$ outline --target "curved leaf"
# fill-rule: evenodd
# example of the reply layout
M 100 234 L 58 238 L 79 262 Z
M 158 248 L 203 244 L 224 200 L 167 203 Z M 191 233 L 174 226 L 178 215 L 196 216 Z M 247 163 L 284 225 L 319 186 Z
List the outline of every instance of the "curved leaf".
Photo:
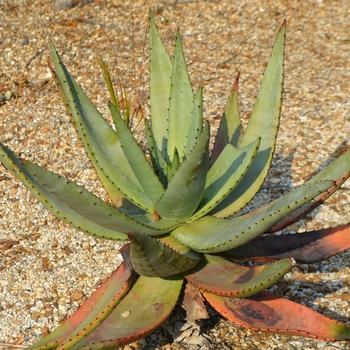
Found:
M 31 192 L 41 203 L 57 217 L 74 227 L 80 230 L 98 237 L 117 240 L 127 240 L 127 235 L 123 232 L 142 232 L 153 235 L 158 235 L 169 232 L 169 222 L 165 224 L 163 222 L 158 225 L 155 223 L 148 225 L 142 223 L 125 214 L 121 211 L 111 206 L 82 187 L 67 179 L 51 172 L 33 163 L 24 160 L 20 162 L 16 155 L 9 149 L 0 143 L 0 158 L 2 162 Z M 173 222 L 170 227 L 173 227 Z
M 269 232 L 277 232 L 299 220 L 320 205 L 336 191 L 340 188 L 343 183 L 349 178 L 350 174 L 350 150 L 347 150 L 318 173 L 306 182 L 306 184 L 310 183 L 314 183 L 318 181 L 325 180 L 331 180 L 335 181 L 335 185 L 331 188 L 323 193 L 317 198 L 312 202 L 304 205 L 299 209 L 294 212 L 290 215 L 284 218 L 271 228 Z
M 114 349 L 122 345 L 128 344 L 147 335 L 162 323 L 169 315 L 176 304 L 184 281 L 180 278 L 159 278 L 140 276 L 130 291 L 100 326 L 95 329 L 89 336 L 76 345 L 73 349 L 76 350 Z
M 289 257 L 293 258 L 299 263 L 314 263 L 319 262 L 341 253 L 346 250 L 350 249 L 350 224 L 341 226 L 308 232 L 284 235 L 270 235 L 259 237 L 237 248 L 222 253 L 227 257 L 236 258 L 253 259 L 259 261 L 271 260 Z
M 327 181 L 318 183 L 306 185 L 297 188 L 273 202 L 250 214 L 230 220 L 206 216 L 192 223 L 178 228 L 173 231 L 172 235 L 182 243 L 194 250 L 205 253 L 213 253 L 225 251 L 239 246 L 250 241 L 267 230 L 282 218 L 295 210 L 305 203 L 310 201 L 328 188 L 334 185 L 334 181 Z
M 221 314 L 229 320 L 241 326 L 257 330 L 276 333 L 282 333 L 292 335 L 305 336 L 327 341 L 338 341 L 350 339 L 350 328 L 343 323 L 337 321 L 329 318 L 307 307 L 286 299 L 271 294 L 266 292 L 263 292 L 248 299 L 230 298 L 207 293 L 203 293 L 208 302 Z
M 284 259 L 265 265 L 250 267 L 239 265 L 229 261 L 219 256 L 205 255 L 205 258 L 195 267 L 194 271 L 184 275 L 187 281 L 195 285 L 200 289 L 207 292 L 220 295 L 236 297 L 247 297 L 258 293 L 270 287 L 279 281 L 295 264 L 294 259 Z
M 52 43 L 50 43 L 51 53 L 60 86 L 60 90 L 64 95 L 64 99 L 68 105 L 67 109 L 74 120 L 74 124 L 84 145 L 84 147 L 91 161 L 99 175 L 103 174 L 100 181 L 104 184 L 107 180 L 108 185 L 105 190 L 115 187 L 121 192 L 133 203 L 151 213 L 153 212 L 153 202 L 145 193 L 141 185 L 137 179 L 128 161 L 125 156 L 116 133 L 98 111 L 69 73 L 61 61 Z
M 79 336 L 85 336 L 100 324 L 116 306 L 120 300 L 130 288 L 130 279 L 132 272 L 131 264 L 127 252 L 128 248 L 126 246 L 121 249 L 125 261 L 103 283 L 78 309 L 74 314 L 67 319 L 64 323 L 51 333 L 32 346 L 29 346 L 28 350 L 43 350 L 56 348 L 63 343 L 65 344 L 63 348 L 67 348 L 73 346 L 76 342 L 80 341 Z
M 127 200 L 124 194 L 116 187 L 105 173 L 103 169 L 99 167 L 95 159 L 90 159 L 100 180 L 108 195 L 113 204 L 118 207 L 122 208 L 126 208 L 136 210 L 140 209 L 138 207 L 134 206 L 134 204 Z M 60 81 L 56 72 L 49 62 L 49 68 L 51 72 L 57 88 L 68 113 L 70 117 L 72 123 L 75 124 L 74 119 L 72 115 L 71 109 L 64 91 L 63 90 Z M 91 102 L 88 102 L 89 107 L 91 108 L 91 113 L 99 113 L 94 107 Z M 56 56 L 58 54 L 55 52 Z M 90 154 L 87 155 L 90 157 Z

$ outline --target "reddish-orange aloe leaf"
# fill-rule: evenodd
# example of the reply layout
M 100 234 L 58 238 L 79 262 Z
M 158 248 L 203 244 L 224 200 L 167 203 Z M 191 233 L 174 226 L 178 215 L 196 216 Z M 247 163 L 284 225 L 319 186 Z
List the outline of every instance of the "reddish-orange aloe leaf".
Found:
M 103 321 L 129 289 L 132 272 L 131 264 L 128 251 L 129 247 L 125 245 L 121 250 L 124 261 L 117 270 L 113 272 L 93 294 L 82 304 L 80 308 L 59 327 L 54 331 L 29 348 L 31 350 L 40 350 L 57 348 L 62 342 L 71 344 L 62 348 L 67 348 L 71 347 L 77 337 L 83 337 L 94 329 Z
M 183 282 L 181 276 L 173 276 L 168 278 L 164 278 L 140 276 L 129 292 L 99 327 L 96 328 L 93 332 L 74 347 L 71 349 L 80 350 L 111 349 L 115 349 L 119 346 L 128 344 L 149 334 L 167 318 L 175 306 L 179 296 Z
M 294 302 L 287 299 L 276 296 L 267 292 L 263 292 L 255 295 L 247 299 L 231 298 L 216 295 L 204 292 L 204 295 L 208 302 L 221 314 L 229 320 L 241 326 L 257 330 L 276 333 L 283 333 L 293 335 L 305 336 L 327 341 L 341 341 L 350 339 L 350 328 L 343 323 L 337 321 L 329 318 L 307 307 Z
M 249 267 L 236 264 L 225 259 L 219 256 L 205 255 L 205 258 L 199 263 L 199 267 L 194 268 L 193 272 L 189 274 L 184 274 L 187 281 L 195 285 L 202 290 L 219 295 L 242 297 L 250 296 L 260 292 L 273 285 L 294 266 L 294 259 L 283 259 L 272 263 L 268 265 Z
M 287 257 L 291 257 L 300 263 L 313 263 L 322 261 L 346 250 L 350 249 L 350 224 L 336 227 L 297 234 L 279 235 L 269 235 L 259 237 L 239 247 L 223 253 L 226 257 L 253 259 L 257 261 L 262 261 L 278 259 Z

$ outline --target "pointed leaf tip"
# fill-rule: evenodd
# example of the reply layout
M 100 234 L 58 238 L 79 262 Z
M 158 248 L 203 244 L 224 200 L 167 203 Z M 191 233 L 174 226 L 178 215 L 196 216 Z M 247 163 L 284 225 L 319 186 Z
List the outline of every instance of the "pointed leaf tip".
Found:
M 282 333 L 290 335 L 305 336 L 327 341 L 338 341 L 350 339 L 350 327 L 345 324 L 329 318 L 307 307 L 287 299 L 276 296 L 267 292 L 262 292 L 250 298 L 243 299 L 237 298 L 229 298 L 207 293 L 203 293 L 208 302 L 221 314 L 231 321 L 241 326 L 248 328 L 267 332 Z
M 269 264 L 249 267 L 236 264 L 225 259 L 219 256 L 205 255 L 205 259 L 203 259 L 196 268 L 184 276 L 189 282 L 195 285 L 200 289 L 204 291 L 219 295 L 235 297 L 239 298 L 244 297 L 248 297 L 258 293 L 273 285 L 295 266 L 295 259 L 283 259 Z

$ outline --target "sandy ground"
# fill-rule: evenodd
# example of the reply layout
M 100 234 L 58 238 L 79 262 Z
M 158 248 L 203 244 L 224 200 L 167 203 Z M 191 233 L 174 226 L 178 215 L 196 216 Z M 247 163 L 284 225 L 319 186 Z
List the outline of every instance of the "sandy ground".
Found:
M 104 195 L 60 100 L 47 66 L 49 59 L 48 40 L 52 39 L 69 69 L 103 113 L 107 114 L 108 94 L 99 70 L 100 56 L 107 62 L 113 75 L 120 78 L 135 109 L 141 106 L 143 113 L 148 113 L 147 62 L 147 19 L 149 8 L 153 8 L 159 28 L 168 48 L 172 50 L 175 31 L 180 25 L 190 75 L 195 87 L 203 86 L 205 98 L 204 116 L 214 124 L 222 112 L 235 76 L 240 70 L 240 101 L 242 120 L 247 121 L 278 29 L 284 18 L 288 22 L 284 103 L 275 160 L 267 181 L 268 188 L 258 196 L 255 205 L 274 198 L 290 187 L 301 183 L 342 151 L 349 143 L 350 119 L 349 83 L 350 71 L 350 1 L 295 0 L 289 1 L 97 1 L 62 12 L 53 12 L 53 1 L 0 0 L 0 92 L 11 98 L 0 105 L 0 139 L 20 155 L 82 184 L 100 196 Z M 44 209 L 4 167 L 0 166 L 0 241 L 11 240 L 18 242 L 12 246 L 0 245 L 0 343 L 31 344 L 44 333 L 52 330 L 78 307 L 96 287 L 120 262 L 118 243 L 99 240 L 72 229 L 60 222 Z M 322 264 L 296 267 L 280 285 L 285 295 L 342 321 L 349 322 L 350 312 L 349 251 Z M 330 343 L 304 338 L 269 335 L 242 329 L 217 318 L 202 331 L 210 340 L 207 346 L 212 349 L 350 349 L 348 343 Z M 350 184 L 346 183 L 345 188 L 312 215 L 293 228 L 300 231 L 332 226 L 349 222 Z M 191 349 L 191 344 L 174 344 L 162 329 L 134 346 L 150 349 Z

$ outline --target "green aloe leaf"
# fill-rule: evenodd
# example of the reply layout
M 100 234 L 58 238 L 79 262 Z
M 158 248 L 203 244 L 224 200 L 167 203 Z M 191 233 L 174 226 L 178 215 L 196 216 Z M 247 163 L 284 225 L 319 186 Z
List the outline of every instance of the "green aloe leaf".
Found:
M 241 326 L 256 330 L 293 335 L 310 337 L 326 341 L 335 341 L 350 340 L 350 327 L 345 324 L 329 318 L 307 307 L 287 299 L 276 296 L 267 292 L 260 293 L 248 299 L 232 298 L 224 297 L 205 292 L 204 295 L 208 302 L 222 315 L 229 320 Z
M 89 333 L 101 323 L 115 307 L 120 301 L 129 289 L 131 280 L 132 270 L 129 256 L 126 252 L 128 249 L 126 245 L 121 251 L 123 255 L 124 261 L 119 268 L 108 277 L 98 289 L 81 305 L 79 309 L 60 326 L 51 333 L 27 349 L 32 350 L 44 350 L 57 348 L 60 344 L 64 343 L 63 349 L 71 348 L 76 342 L 80 341 L 81 335 L 85 336 Z
M 183 52 L 180 32 L 178 31 L 176 36 L 171 84 L 168 119 L 168 130 L 167 153 L 171 163 L 175 148 L 177 150 L 181 162 L 185 158 L 186 154 L 187 136 L 189 131 L 197 128 L 198 119 L 193 114 L 194 96 L 188 74 Z
M 80 230 L 98 237 L 117 240 L 127 240 L 127 235 L 123 232 L 142 232 L 152 235 L 159 235 L 168 232 L 170 227 L 174 227 L 175 223 L 163 222 L 158 224 L 149 220 L 151 224 L 147 225 L 142 223 L 125 214 L 121 211 L 111 206 L 82 187 L 67 179 L 51 172 L 35 164 L 25 160 L 20 161 L 14 153 L 6 147 L 0 143 L 0 158 L 2 162 L 31 192 L 41 203 L 57 217 L 74 227 Z
M 171 181 L 178 170 L 180 166 L 181 161 L 180 158 L 177 148 L 174 149 L 174 154 L 172 158 L 172 162 L 167 164 L 167 175 L 168 183 L 171 182 Z
M 116 187 L 105 173 L 102 168 L 101 169 L 93 158 L 92 163 L 97 173 L 99 178 L 109 197 L 115 206 L 125 208 L 136 210 L 139 208 L 134 206 L 130 201 L 126 199 L 125 195 Z M 63 90 L 56 72 L 53 67 L 49 64 L 50 69 L 60 95 L 68 113 L 73 124 L 75 123 L 72 114 L 67 98 Z M 96 109 L 95 111 L 97 114 L 98 112 Z M 93 109 L 93 107 L 89 106 Z
M 265 232 L 278 221 L 304 204 L 310 201 L 321 193 L 334 185 L 334 181 L 326 181 L 318 183 L 305 185 L 297 188 L 273 202 L 250 214 L 229 220 L 206 216 L 190 224 L 185 225 L 174 230 L 171 234 L 182 243 L 196 251 L 206 253 L 213 253 L 222 252 L 239 246 L 250 241 L 259 235 Z
M 137 179 L 128 161 L 125 156 L 116 133 L 102 116 L 84 93 L 80 87 L 71 76 L 61 61 L 52 43 L 50 43 L 51 52 L 61 90 L 64 94 L 69 107 L 68 109 L 71 113 L 71 117 L 75 120 L 74 124 L 84 145 L 86 151 L 91 161 L 99 175 L 104 174 L 101 178 L 101 183 L 108 181 L 109 185 L 115 186 L 119 192 L 121 192 L 133 203 L 151 213 L 153 212 L 153 202 L 145 193 L 141 185 Z
M 199 261 L 199 255 L 192 251 L 182 254 L 171 247 L 166 245 L 162 242 L 146 235 L 139 233 L 129 234 L 130 244 L 130 250 L 132 265 L 135 271 L 140 275 L 152 277 L 165 277 L 181 273 L 187 271 L 197 265 Z
M 154 140 L 157 147 L 161 152 L 164 158 L 166 155 L 166 143 L 168 132 L 168 126 L 164 119 L 168 115 L 169 103 L 169 99 L 171 87 L 172 65 L 171 59 L 166 49 L 157 29 L 152 12 L 150 12 L 149 18 L 149 22 L 150 70 L 150 102 L 152 121 L 152 131 L 154 136 Z
M 193 124 L 188 131 L 187 137 L 187 141 L 185 149 L 185 155 L 189 154 L 195 145 L 202 131 L 203 125 L 203 115 L 202 111 L 203 107 L 203 89 L 200 87 L 198 90 L 196 95 L 194 99 L 192 115 L 192 120 Z
M 205 255 L 205 258 L 195 267 L 194 272 L 184 275 L 187 281 L 195 285 L 201 290 L 215 294 L 236 297 L 247 297 L 256 294 L 277 283 L 286 273 L 290 271 L 295 264 L 294 259 L 283 259 L 270 264 L 250 267 L 239 265 L 229 261 L 219 256 Z
M 242 133 L 242 127 L 240 119 L 239 107 L 238 102 L 238 95 L 239 73 L 236 78 L 223 114 L 217 134 L 215 138 L 214 145 L 210 159 L 212 165 L 228 143 L 232 144 L 234 147 L 238 147 L 239 143 Z
M 278 130 L 279 120 L 282 102 L 284 59 L 285 37 L 286 25 L 285 22 L 282 26 L 277 38 L 268 64 L 265 71 L 258 96 L 253 109 L 246 129 L 239 143 L 239 147 L 243 147 L 261 137 L 260 149 L 252 165 L 241 181 L 234 191 L 213 210 L 212 214 L 218 217 L 223 218 L 231 216 L 236 213 L 246 205 L 255 195 L 262 185 L 270 167 L 273 155 Z
M 335 185 L 323 193 L 319 196 L 313 201 L 309 203 L 303 205 L 303 206 L 284 218 L 273 226 L 269 231 L 271 233 L 279 231 L 286 227 L 291 225 L 299 220 L 320 205 L 336 191 L 340 188 L 343 183 L 349 178 L 350 174 L 350 150 L 347 150 L 340 156 L 328 165 L 318 173 L 306 182 L 306 184 L 318 182 L 318 181 L 331 180 L 335 181 Z
M 129 216 L 133 219 L 143 224 L 147 227 L 155 229 L 154 230 L 154 232 L 147 232 L 147 235 L 154 236 L 158 236 L 169 232 L 178 227 L 182 225 L 184 223 L 177 221 L 179 220 L 160 220 L 156 212 L 153 214 L 130 214 Z
M 106 319 L 101 326 L 97 327 L 92 333 L 73 348 L 75 350 L 115 349 L 119 346 L 127 344 L 144 337 L 160 325 L 169 315 L 175 306 L 181 290 L 183 282 L 182 278 L 160 278 L 140 276 L 130 291 Z
M 205 188 L 201 202 L 195 213 L 187 222 L 190 223 L 205 215 L 222 201 L 239 184 L 241 179 L 248 170 L 254 160 L 259 148 L 260 138 L 251 144 L 243 148 L 235 148 L 231 143 L 227 144 L 208 172 Z
M 209 167 L 208 145 L 209 141 L 209 124 L 207 123 L 197 143 L 192 151 L 181 165 L 169 184 L 163 196 L 156 205 L 156 209 L 162 219 L 171 219 L 180 221 L 184 221 L 190 217 L 197 208 L 202 197 L 206 181 L 206 177 Z
M 163 185 L 166 187 L 168 182 L 167 177 L 167 168 L 168 166 L 166 161 L 161 151 L 155 142 L 154 136 L 152 131 L 147 120 L 146 119 L 144 120 L 145 126 L 145 132 L 149 151 L 153 167 L 156 174 L 159 178 Z
M 168 234 L 169 235 L 165 235 L 158 237 L 157 236 L 157 240 L 179 253 L 183 255 L 187 256 L 193 259 L 198 259 L 199 257 L 198 253 L 195 252 L 185 245 L 184 245 L 172 236 Z
M 163 186 L 159 179 L 154 172 L 144 154 L 134 138 L 130 130 L 116 108 L 113 104 L 109 104 L 110 111 L 113 111 L 115 125 L 120 144 L 126 157 L 127 158 L 132 170 L 147 196 L 154 202 L 155 202 L 161 197 L 164 192 Z

